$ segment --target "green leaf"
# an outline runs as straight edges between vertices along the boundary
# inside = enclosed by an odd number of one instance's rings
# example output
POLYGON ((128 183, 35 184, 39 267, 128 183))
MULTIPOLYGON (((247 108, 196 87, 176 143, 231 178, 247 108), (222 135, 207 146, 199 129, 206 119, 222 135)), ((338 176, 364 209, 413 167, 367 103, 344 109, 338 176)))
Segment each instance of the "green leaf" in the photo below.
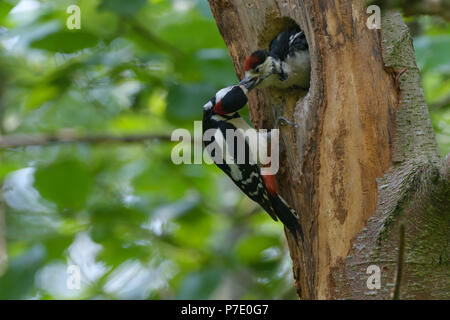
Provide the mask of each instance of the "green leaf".
POLYGON ((25 110, 31 110, 40 107, 45 103, 55 98, 60 95, 60 91, 57 86, 47 85, 38 86, 32 90, 27 98, 25 105, 25 110))
POLYGON ((221 282, 224 271, 217 268, 212 268, 210 269, 206 269, 186 275, 185 279, 181 285, 177 298, 178 299, 208 299, 220 282, 221 282))
POLYGON ((214 20, 205 19, 198 14, 191 14, 186 16, 186 19, 178 20, 162 29, 158 33, 159 36, 171 43, 176 43, 179 48, 184 52, 207 48, 226 48, 216 26, 214 20))
POLYGON ((147 0, 129 0, 125 1, 121 0, 103 0, 99 7, 100 10, 110 10, 115 12, 119 14, 120 15, 130 15, 130 16, 134 15, 146 4, 147 0))
POLYGON ((273 267, 274 260, 266 261, 263 259, 262 252, 270 247, 276 246, 280 246, 278 238, 273 236, 259 235, 251 235, 242 239, 239 243, 237 247, 237 255, 241 261, 245 264, 250 266, 256 269, 266 269, 269 265, 273 267))
POLYGON ((117 32, 117 28, 120 22, 120 18, 114 12, 110 11, 102 11, 98 10, 99 5, 101 2, 101 0, 79 0, 79 6, 81 10, 81 24, 82 30, 92 33, 107 41, 117 32))
POLYGON ((210 238, 214 225, 214 220, 212 216, 203 212, 198 208, 196 209, 194 208, 181 216, 176 220, 179 227, 176 231, 174 237, 175 241, 188 247, 203 249, 210 238))
POLYGON ((201 121, 202 118, 203 106, 216 92, 215 88, 208 84, 199 84, 192 84, 172 86, 169 91, 168 98, 168 102, 166 110, 166 114, 171 120, 178 121, 192 121, 196 120, 201 121))
POLYGON ((450 35, 439 35, 437 36, 423 36, 415 39, 414 44, 416 55, 417 61, 420 67, 425 70, 435 70, 448 73, 450 72, 450 63, 448 57, 448 53, 450 50, 450 35))
POLYGON ((83 49, 93 47, 98 44, 98 38, 94 35, 83 31, 77 30, 62 30, 50 34, 40 39, 34 41, 30 44, 32 48, 42 49, 53 52, 70 53, 76 52, 83 49))
POLYGON ((45 256, 45 248, 41 245, 36 244, 25 252, 15 257, 11 257, 7 271, 7 273, 0 277, 0 299, 23 299, 30 295, 34 284, 35 274, 44 262, 45 256))
POLYGON ((73 242, 74 238, 73 235, 69 236, 65 236, 58 233, 46 239, 44 243, 47 251, 47 257, 46 255, 47 260, 58 259, 62 258, 61 257, 68 248, 73 242))
POLYGON ((35 181, 34 185, 38 190, 42 197, 54 202, 62 209, 65 208, 75 210, 81 209, 85 204, 92 183, 92 179, 85 165, 75 160, 69 159, 67 160, 58 161, 47 166, 38 169, 35 173, 35 181))
POLYGON ((14 5, 7 2, 7 1, 4 1, 0 2, 0 22, 4 21, 3 20, 9 13, 14 6, 14 5))

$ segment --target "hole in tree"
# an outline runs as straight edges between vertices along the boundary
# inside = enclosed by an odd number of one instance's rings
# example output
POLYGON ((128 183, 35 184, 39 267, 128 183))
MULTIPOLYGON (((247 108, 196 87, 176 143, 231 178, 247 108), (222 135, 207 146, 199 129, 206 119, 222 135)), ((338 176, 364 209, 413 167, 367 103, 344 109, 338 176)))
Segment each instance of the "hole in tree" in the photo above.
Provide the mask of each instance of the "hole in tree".
MULTIPOLYGON (((268 14, 266 18, 264 31, 258 36, 258 48, 269 50, 269 47, 273 39, 278 36, 280 32, 284 30, 289 29, 296 27, 302 29, 296 21, 288 17, 281 17, 268 14)), ((308 88, 302 88, 305 90, 289 90, 293 88, 283 89, 279 89, 274 87, 270 89, 275 91, 274 93, 281 90, 284 96, 289 95, 295 96, 298 98, 306 94, 310 86, 310 80, 309 82, 308 88)), ((308 75, 311 77, 311 74, 308 75)))
MULTIPOLYGON (((292 120, 293 118, 294 108, 301 99, 306 96, 311 84, 311 79, 309 79, 309 83, 304 88, 300 88, 300 86, 293 86, 285 89, 277 88, 273 86, 261 90, 267 90, 271 98, 268 103, 271 104, 264 110, 270 110, 282 108, 280 115, 292 120)), ((284 30, 296 27, 302 29, 296 21, 288 17, 282 17, 268 14, 266 17, 265 28, 258 36, 258 40, 257 44, 259 49, 269 50, 270 45, 273 39, 277 36, 284 30)), ((268 128, 273 128, 273 123, 263 123, 261 127, 268 128)), ((311 71, 309 71, 309 78, 311 78, 311 71)), ((277 118, 274 113, 272 118, 277 118)))
POLYGON ((296 22, 296 21, 288 17, 283 17, 275 16, 277 17, 267 16, 266 19, 266 27, 263 33, 259 35, 258 40, 258 47, 263 48, 268 48, 272 40, 282 31, 289 28, 296 27, 300 27, 296 22))

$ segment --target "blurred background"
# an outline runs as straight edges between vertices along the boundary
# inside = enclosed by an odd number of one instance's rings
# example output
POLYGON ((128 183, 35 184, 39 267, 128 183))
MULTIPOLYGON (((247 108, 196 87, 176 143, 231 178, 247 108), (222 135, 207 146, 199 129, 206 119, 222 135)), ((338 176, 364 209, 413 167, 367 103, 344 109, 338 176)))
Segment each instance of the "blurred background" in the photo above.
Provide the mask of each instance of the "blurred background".
MULTIPOLYGON (((74 143, 0 148, 0 299, 296 299, 291 271, 291 264, 280 223, 275 223, 255 204, 243 196, 224 174, 212 165, 174 165, 170 159, 174 143, 158 140, 139 143, 74 143)), ((238 81, 233 67, 206 0, 40 0, 0 0, 0 133, 4 136, 58 134, 77 136, 148 134, 169 135, 176 128, 193 129, 193 121, 202 119, 202 105, 219 89, 238 81), (72 3, 81 8, 81 30, 68 30, 65 23, 72 14, 65 12, 72 3)), ((446 155, 450 149, 450 25, 440 18, 420 16, 406 19, 414 36, 417 61, 422 73, 423 86, 441 152, 446 155)))

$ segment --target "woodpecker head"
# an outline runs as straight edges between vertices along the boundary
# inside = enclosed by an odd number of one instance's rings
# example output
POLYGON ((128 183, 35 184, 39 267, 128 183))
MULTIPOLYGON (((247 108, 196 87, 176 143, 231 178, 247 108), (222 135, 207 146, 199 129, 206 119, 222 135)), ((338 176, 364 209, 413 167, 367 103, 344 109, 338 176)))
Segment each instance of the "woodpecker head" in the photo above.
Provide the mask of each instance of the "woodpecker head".
POLYGON ((244 67, 246 72, 243 80, 238 84, 245 86, 246 90, 250 90, 258 85, 267 78, 277 72, 277 62, 267 51, 263 50, 258 50, 249 55, 245 61, 244 67))
POLYGON ((247 89, 242 85, 238 85, 236 86, 232 86, 221 89, 216 94, 208 103, 204 105, 204 111, 210 111, 216 114, 222 115, 234 113, 242 108, 246 105, 248 100, 247 95, 247 89))

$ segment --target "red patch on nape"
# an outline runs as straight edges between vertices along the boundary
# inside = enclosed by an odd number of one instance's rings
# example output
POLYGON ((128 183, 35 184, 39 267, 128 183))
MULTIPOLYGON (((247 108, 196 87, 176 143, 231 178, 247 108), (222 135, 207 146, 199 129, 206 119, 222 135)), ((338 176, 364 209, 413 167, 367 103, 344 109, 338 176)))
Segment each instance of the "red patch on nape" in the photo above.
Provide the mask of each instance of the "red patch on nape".
POLYGON ((275 197, 277 193, 277 187, 275 177, 275 175, 262 175, 262 177, 265 183, 267 189, 269 193, 272 197, 275 197))
POLYGON ((248 56, 245 61, 244 67, 245 71, 248 71, 254 68, 261 62, 259 57, 253 54, 249 56, 248 56))
POLYGON ((226 114, 226 112, 223 108, 222 104, 222 100, 221 100, 213 107, 213 111, 218 114, 222 115, 226 114))

